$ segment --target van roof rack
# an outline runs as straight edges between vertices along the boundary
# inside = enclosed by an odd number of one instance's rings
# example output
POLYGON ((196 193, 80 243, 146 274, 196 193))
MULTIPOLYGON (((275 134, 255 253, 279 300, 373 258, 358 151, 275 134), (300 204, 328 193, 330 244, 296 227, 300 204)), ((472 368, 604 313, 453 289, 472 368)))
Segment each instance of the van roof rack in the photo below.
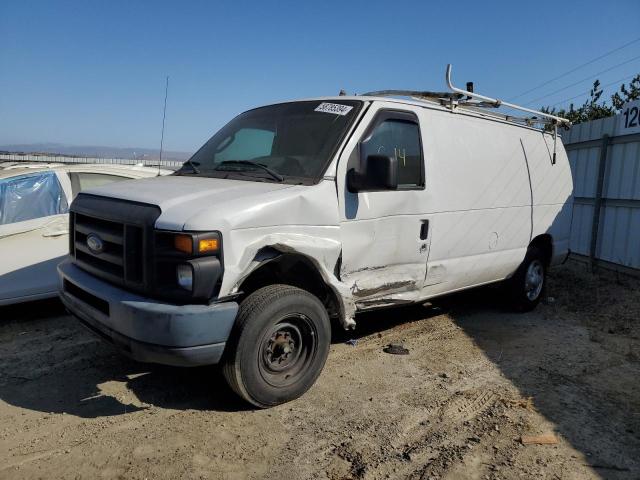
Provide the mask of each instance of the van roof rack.
POLYGON ((545 126, 550 125, 554 126, 554 135, 558 125, 569 129, 571 122, 567 119, 544 112, 528 108, 466 90, 455 87, 451 80, 452 65, 448 64, 446 70, 446 82, 451 92, 416 91, 410 90, 384 90, 365 93, 364 96, 400 96, 409 97, 421 101, 435 102, 452 110, 461 107, 514 123, 531 127, 537 124, 545 126), (533 114, 533 116, 515 116, 493 111, 487 109, 495 109, 505 107, 533 114))

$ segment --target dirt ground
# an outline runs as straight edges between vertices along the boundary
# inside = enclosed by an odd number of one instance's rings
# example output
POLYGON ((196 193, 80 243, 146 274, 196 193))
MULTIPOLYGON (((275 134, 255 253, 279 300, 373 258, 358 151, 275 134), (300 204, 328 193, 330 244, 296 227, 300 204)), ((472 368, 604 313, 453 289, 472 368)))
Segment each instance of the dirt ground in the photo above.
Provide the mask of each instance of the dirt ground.
POLYGON ((430 305, 382 311, 359 316, 356 334, 336 334, 325 370, 314 387, 299 400, 270 410, 255 411, 243 405, 230 393, 216 368, 182 369, 139 364, 126 359, 89 334, 54 301, 0 309, 0 478, 198 478, 377 479, 381 478, 446 479, 548 478, 553 479, 640 478, 640 281, 608 274, 590 275, 582 265, 572 265, 552 272, 545 302, 534 313, 514 314, 502 306, 499 289, 487 289, 451 296, 430 305), (522 436, 553 433, 558 443, 523 445, 522 436), (402 341, 411 353, 405 356, 385 354, 384 345, 402 341))

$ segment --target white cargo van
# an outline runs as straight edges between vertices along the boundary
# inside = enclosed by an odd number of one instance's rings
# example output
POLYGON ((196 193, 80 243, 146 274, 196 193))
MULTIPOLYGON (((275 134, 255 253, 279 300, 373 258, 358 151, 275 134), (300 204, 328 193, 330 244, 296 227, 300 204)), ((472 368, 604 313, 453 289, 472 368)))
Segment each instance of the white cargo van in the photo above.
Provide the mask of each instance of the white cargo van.
POLYGON ((315 382, 328 356, 332 325, 354 329, 356 312, 414 302, 485 284, 505 281, 510 302, 521 310, 533 309, 543 294, 546 270, 567 257, 573 180, 561 139, 532 125, 547 121, 551 131, 567 121, 535 111, 536 118, 517 119, 490 111, 500 102, 451 86, 453 93, 389 91, 373 95, 332 97, 275 104, 247 111, 224 126, 173 175, 94 188, 81 193, 71 206, 70 257, 59 266, 61 299, 83 324, 137 360, 175 365, 221 364, 232 390, 259 408, 275 405, 300 396, 315 382), (393 99, 387 95, 413 96, 414 100, 393 99))

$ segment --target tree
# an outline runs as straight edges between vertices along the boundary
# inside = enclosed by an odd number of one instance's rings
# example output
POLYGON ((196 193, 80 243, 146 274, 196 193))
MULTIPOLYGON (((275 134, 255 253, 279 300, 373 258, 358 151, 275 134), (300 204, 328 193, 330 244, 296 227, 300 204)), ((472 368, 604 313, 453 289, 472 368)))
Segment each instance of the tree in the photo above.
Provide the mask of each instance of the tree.
POLYGON ((542 112, 553 114, 568 119, 574 124, 580 123, 592 120, 614 116, 619 113, 623 105, 627 102, 640 98, 640 73, 631 80, 628 87, 624 84, 621 85, 620 90, 612 95, 610 104, 606 101, 600 101, 603 91, 599 80, 595 80, 588 99, 579 108, 574 108, 574 104, 570 104, 569 109, 557 109, 549 107, 541 107, 542 112))
POLYGON ((620 88, 620 92, 616 92, 611 98, 614 108, 619 111, 621 110, 622 106, 626 103, 640 98, 640 74, 637 74, 631 81, 628 89, 623 83, 620 88))

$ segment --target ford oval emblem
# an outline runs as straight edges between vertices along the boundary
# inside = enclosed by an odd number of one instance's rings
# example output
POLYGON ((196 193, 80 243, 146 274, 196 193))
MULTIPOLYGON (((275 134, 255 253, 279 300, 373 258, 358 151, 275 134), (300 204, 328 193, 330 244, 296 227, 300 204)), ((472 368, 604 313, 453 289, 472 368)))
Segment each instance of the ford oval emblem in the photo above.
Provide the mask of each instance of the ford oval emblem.
POLYGON ((95 254, 101 254, 104 250, 104 243, 102 239, 97 235, 92 233, 87 236, 86 243, 90 251, 95 254))

